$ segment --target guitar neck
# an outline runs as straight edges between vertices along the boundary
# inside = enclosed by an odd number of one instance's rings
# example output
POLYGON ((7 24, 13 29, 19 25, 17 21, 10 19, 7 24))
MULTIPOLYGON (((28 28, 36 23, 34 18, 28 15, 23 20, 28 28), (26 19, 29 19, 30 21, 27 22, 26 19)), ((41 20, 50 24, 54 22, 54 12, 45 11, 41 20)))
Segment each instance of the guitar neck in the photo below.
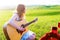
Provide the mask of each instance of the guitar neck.
POLYGON ((29 25, 33 23, 34 22, 30 22, 26 24, 22 27, 24 28, 29 25))
POLYGON ((32 21, 22 25, 23 27, 24 28, 29 25, 37 21, 37 17, 36 19, 32 21))

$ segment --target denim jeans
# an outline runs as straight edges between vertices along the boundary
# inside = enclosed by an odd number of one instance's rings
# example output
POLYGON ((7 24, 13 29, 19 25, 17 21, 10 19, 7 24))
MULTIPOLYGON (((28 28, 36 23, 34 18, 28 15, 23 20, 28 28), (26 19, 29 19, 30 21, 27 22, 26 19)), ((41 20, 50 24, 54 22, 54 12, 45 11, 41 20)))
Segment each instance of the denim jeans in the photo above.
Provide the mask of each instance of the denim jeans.
POLYGON ((29 30, 29 31, 24 34, 21 39, 21 40, 25 40, 29 37, 34 34, 33 32, 29 30))

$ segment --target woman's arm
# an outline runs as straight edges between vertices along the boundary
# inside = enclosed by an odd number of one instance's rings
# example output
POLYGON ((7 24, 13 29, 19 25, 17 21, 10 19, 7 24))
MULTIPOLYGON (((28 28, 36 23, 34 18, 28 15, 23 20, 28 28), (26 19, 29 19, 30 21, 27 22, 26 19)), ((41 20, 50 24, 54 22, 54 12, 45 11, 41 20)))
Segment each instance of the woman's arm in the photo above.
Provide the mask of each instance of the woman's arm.
POLYGON ((22 27, 17 27, 19 26, 15 23, 14 22, 14 21, 17 17, 16 13, 14 16, 13 14, 13 16, 9 21, 8 23, 11 25, 15 28, 21 31, 24 31, 26 29, 22 27))

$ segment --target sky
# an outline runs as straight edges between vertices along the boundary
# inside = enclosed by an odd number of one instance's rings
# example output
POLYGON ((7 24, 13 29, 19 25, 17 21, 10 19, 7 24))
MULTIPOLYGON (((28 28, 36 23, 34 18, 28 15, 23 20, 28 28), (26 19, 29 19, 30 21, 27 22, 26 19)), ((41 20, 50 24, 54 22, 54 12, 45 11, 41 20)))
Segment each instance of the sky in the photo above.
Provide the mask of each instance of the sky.
POLYGON ((9 7, 16 6, 19 4, 23 4, 27 6, 30 5, 60 5, 60 0, 0 0, 0 8, 6 7, 9 6, 9 7))

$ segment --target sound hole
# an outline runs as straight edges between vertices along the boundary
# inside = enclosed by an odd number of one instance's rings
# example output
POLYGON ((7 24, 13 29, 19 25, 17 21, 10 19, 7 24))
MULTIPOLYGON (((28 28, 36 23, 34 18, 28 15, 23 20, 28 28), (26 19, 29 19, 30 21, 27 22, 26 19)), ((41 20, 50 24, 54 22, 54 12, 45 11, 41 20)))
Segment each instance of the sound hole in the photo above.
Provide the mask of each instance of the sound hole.
POLYGON ((18 33, 22 34, 24 32, 22 31, 18 31, 20 30, 16 29, 18 33))

